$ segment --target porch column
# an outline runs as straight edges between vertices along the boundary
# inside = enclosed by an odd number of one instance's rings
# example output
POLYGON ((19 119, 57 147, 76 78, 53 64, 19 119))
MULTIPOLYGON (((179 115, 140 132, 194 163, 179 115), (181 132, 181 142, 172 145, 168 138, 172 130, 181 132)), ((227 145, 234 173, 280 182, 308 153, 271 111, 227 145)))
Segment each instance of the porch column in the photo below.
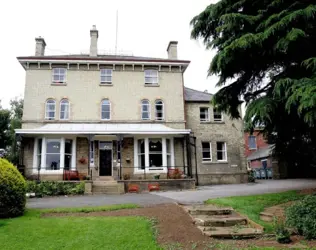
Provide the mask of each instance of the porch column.
POLYGON ((60 170, 64 169, 65 155, 65 139, 63 136, 61 139, 60 154, 60 170))
POLYGON ((38 138, 34 138, 34 143, 33 158, 33 169, 32 171, 33 173, 38 171, 38 161, 37 157, 38 151, 37 153, 38 147, 38 138))
POLYGON ((145 145, 145 168, 149 168, 150 164, 149 159, 149 139, 147 136, 144 141, 145 145))
POLYGON ((136 168, 137 170, 139 166, 138 163, 139 165, 138 160, 138 150, 137 145, 138 147, 138 142, 136 138, 134 136, 134 171, 132 172, 136 171, 136 168))
POLYGON ((167 151, 166 138, 162 138, 162 165, 163 167, 167 167, 167 151))
POLYGON ((170 138, 170 144, 171 158, 171 166, 173 167, 175 166, 175 162, 174 149, 174 138, 172 138, 174 137, 170 138))
POLYGON ((46 139, 44 136, 42 139, 42 143, 41 158, 41 170, 46 170, 46 139))
MULTIPOLYGON (((72 147, 72 151, 71 166, 71 170, 76 170, 76 138, 73 139, 72 147)), ((89 148, 90 150, 90 147, 89 148)))

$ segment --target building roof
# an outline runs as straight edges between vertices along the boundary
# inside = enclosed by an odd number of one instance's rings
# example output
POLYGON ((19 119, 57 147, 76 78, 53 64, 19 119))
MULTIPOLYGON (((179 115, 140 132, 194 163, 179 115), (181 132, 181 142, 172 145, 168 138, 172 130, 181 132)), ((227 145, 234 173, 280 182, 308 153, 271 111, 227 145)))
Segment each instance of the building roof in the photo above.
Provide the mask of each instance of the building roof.
POLYGON ((17 129, 14 131, 18 134, 26 135, 45 134, 98 134, 102 135, 107 134, 188 134, 192 131, 189 129, 174 129, 161 124, 145 124, 141 123, 135 124, 126 124, 128 123, 121 124, 107 123, 109 124, 101 123, 54 123, 50 124, 47 124, 39 128, 31 129, 17 129))
POLYGON ((213 95, 209 93, 204 92, 192 89, 185 87, 184 92, 184 97, 186 102, 210 102, 213 95))
POLYGON ((262 148, 261 148, 257 150, 247 157, 247 160, 250 161, 256 160, 264 158, 266 158, 272 155, 272 152, 274 145, 269 145, 268 147, 262 148))
POLYGON ((140 56, 116 55, 100 55, 93 57, 89 56, 89 54, 73 54, 71 55, 57 55, 35 56, 23 56, 16 58, 19 60, 78 60, 95 61, 99 61, 97 60, 104 61, 134 61, 155 62, 162 62, 179 63, 183 63, 188 64, 191 62, 187 60, 165 59, 167 58, 144 57, 140 56))

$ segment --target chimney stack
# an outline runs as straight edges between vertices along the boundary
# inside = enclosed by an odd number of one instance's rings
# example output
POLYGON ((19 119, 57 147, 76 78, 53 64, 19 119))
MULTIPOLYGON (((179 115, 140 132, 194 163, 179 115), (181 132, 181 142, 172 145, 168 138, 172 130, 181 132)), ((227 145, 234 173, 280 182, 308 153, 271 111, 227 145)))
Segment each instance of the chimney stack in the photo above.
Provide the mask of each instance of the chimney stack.
POLYGON ((91 30, 90 31, 90 56, 95 57, 97 56, 98 50, 97 41, 98 43, 98 30, 96 29, 96 25, 93 25, 91 30))
POLYGON ((168 55, 168 59, 172 59, 176 60, 178 59, 177 54, 177 46, 178 42, 176 41, 170 41, 168 46, 167 49, 168 55))
POLYGON ((44 39, 45 38, 39 37, 37 38, 35 38, 36 43, 35 56, 44 56, 45 52, 46 43, 44 39))

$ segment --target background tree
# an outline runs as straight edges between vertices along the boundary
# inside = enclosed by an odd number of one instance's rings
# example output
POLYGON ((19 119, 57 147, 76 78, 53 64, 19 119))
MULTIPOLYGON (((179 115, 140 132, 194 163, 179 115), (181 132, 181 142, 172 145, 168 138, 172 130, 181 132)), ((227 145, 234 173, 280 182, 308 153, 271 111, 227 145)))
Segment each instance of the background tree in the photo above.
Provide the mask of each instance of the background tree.
POLYGON ((207 48, 218 51, 209 66, 209 75, 215 74, 219 75, 218 87, 222 87, 214 97, 214 103, 219 109, 228 113, 234 118, 240 118, 238 107, 242 102, 246 103, 245 123, 252 129, 259 124, 264 125, 265 128, 263 132, 270 142, 275 144, 274 152, 280 163, 285 165, 291 174, 297 176, 311 169, 310 167, 316 165, 316 130, 314 125, 316 120, 316 11, 315 0, 222 0, 215 4, 211 4, 190 22, 193 27, 191 35, 196 39, 202 38, 207 48))
POLYGON ((10 122, 10 111, 2 108, 1 104, 1 100, 0 102, 0 148, 5 149, 10 142, 9 126, 10 122))

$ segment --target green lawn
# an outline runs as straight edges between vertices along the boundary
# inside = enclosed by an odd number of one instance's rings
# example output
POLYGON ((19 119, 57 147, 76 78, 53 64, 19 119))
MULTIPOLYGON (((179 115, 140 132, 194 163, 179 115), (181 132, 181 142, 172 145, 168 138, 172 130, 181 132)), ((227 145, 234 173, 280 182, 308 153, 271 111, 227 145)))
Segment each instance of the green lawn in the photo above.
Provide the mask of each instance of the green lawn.
MULTIPOLYGON (((24 216, 12 219, 0 220, 0 249, 5 250, 10 249, 14 250, 21 249, 25 250, 30 249, 111 249, 123 249, 149 249, 151 250, 160 249, 154 236, 153 223, 146 218, 138 217, 45 217, 40 218, 41 212, 36 210, 28 210, 24 216)), ((113 210, 108 207, 107 210, 113 210)))
POLYGON ((264 209, 264 208, 272 206, 294 200, 300 199, 302 196, 297 193, 297 191, 290 191, 286 192, 269 194, 246 196, 228 197, 224 198, 210 199, 205 202, 208 204, 214 204, 222 206, 229 206, 233 208, 237 211, 247 216, 252 220, 265 227, 266 232, 273 232, 273 223, 264 222, 259 219, 259 215, 264 209))

